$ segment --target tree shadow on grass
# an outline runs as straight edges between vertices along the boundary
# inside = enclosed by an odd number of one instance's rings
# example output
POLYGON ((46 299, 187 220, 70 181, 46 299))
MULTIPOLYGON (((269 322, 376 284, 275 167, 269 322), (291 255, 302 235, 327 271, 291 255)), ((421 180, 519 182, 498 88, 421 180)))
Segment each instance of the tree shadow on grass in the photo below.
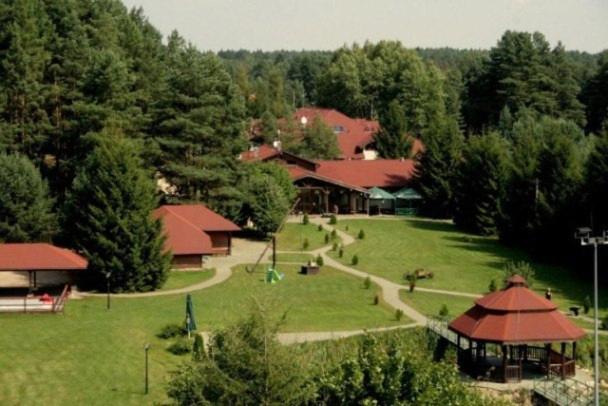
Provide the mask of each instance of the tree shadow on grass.
POLYGON ((436 231, 446 233, 461 233, 452 223, 445 221, 430 220, 426 219, 418 218, 407 218, 403 220, 413 228, 422 229, 420 230, 436 231))

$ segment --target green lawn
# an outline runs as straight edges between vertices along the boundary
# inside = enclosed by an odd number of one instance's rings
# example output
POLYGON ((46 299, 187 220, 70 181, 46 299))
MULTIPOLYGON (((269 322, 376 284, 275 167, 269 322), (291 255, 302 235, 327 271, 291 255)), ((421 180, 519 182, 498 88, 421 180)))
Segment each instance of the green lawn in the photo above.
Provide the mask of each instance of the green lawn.
POLYGON ((303 246, 304 239, 308 239, 309 245, 306 251, 310 251, 321 247, 325 245, 325 236, 328 232, 324 230, 320 231, 319 232, 316 225, 310 224, 305 225, 297 223, 287 223, 277 236, 277 250, 282 251, 304 251, 303 246))
MULTIPOLYGON (((313 256, 307 253, 277 253, 277 262, 290 263, 299 263, 303 264, 310 260, 312 260, 315 258, 313 256)), ((267 258, 270 262, 272 259, 272 254, 267 258)))
MULTIPOLYGON (((166 380, 169 372, 185 358, 175 357, 164 350, 169 342, 156 339, 155 334, 167 323, 180 323, 184 318, 185 294, 137 299, 112 298, 111 311, 105 310, 105 298, 90 298, 68 301, 64 315, 0 315, 2 330, 0 334, 0 404, 93 405, 140 405, 163 401, 166 380), (143 346, 151 342, 151 394, 143 396, 143 346)), ((278 271, 286 273, 286 278, 273 286, 263 283, 263 273, 247 274, 242 267, 237 269, 229 280, 212 288, 192 293, 195 309, 196 320, 201 330, 210 330, 230 323, 247 313, 252 306, 254 297, 272 303, 277 317, 287 311, 285 331, 337 330, 396 325, 393 310, 372 304, 376 289, 365 290, 361 280, 326 267, 316 276, 297 275, 297 266, 280 266, 278 271)))
POLYGON ((463 297, 417 291, 411 293, 406 289, 400 291, 400 297, 403 302, 418 310, 425 315, 431 317, 438 316, 442 305, 446 305, 449 313, 448 316, 451 319, 456 317, 463 313, 474 305, 474 298, 463 297))
POLYGON ((215 270, 212 269, 198 271, 171 271, 167 280, 164 286, 159 290, 170 290, 177 289, 185 287, 199 283, 209 279, 215 274, 215 270))
MULTIPOLYGON (((533 288, 541 295, 548 286, 552 288, 554 298, 563 310, 572 305, 580 305, 585 296, 592 293, 591 284, 576 277, 574 273, 564 268, 534 262, 524 252, 504 246, 494 238, 481 237, 459 232, 452 223, 412 218, 404 219, 377 219, 341 220, 337 226, 355 237, 362 228, 365 232, 365 238, 345 248, 344 256, 340 261, 349 265, 353 255, 357 254, 360 262, 355 268, 378 275, 399 283, 403 283, 403 274, 419 268, 427 269, 434 273, 434 279, 418 280, 418 286, 475 293, 487 292, 490 281, 494 278, 500 285, 503 275, 502 269, 508 261, 529 261, 537 272, 533 288)), ((608 313, 608 293, 600 294, 602 314, 608 313)), ((336 259, 335 253, 329 253, 336 259)))

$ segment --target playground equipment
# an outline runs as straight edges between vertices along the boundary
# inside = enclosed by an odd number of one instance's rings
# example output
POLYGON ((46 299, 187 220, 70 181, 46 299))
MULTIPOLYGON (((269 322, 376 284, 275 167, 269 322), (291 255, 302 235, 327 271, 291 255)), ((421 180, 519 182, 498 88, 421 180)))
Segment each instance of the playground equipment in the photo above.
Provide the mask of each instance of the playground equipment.
POLYGON ((268 267, 267 271, 266 272, 265 282, 267 283, 274 284, 284 279, 284 273, 280 273, 273 267, 268 267))
POLYGON ((266 246, 256 262, 252 267, 247 266, 245 269, 247 273, 253 274, 261 261, 265 256, 269 248, 272 247, 272 269, 276 269, 276 234, 280 232, 285 224, 290 213, 294 210, 300 200, 297 198, 292 207, 284 218, 274 234, 273 235, 271 240, 266 246))

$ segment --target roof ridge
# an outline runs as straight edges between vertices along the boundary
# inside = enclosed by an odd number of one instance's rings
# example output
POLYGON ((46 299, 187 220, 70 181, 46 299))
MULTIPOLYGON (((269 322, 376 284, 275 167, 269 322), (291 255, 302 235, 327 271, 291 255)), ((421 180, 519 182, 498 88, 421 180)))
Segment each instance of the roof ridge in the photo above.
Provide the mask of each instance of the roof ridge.
MULTIPOLYGON (((175 210, 168 209, 171 215, 175 216, 176 217, 187 224, 189 226, 197 231, 201 231, 202 232, 208 236, 207 232, 204 230, 200 229, 194 224, 186 218, 179 214, 174 211, 175 210)), ((178 206, 176 205, 172 205, 173 206, 178 206)), ((167 206, 171 206, 171 205, 167 205, 167 206)))

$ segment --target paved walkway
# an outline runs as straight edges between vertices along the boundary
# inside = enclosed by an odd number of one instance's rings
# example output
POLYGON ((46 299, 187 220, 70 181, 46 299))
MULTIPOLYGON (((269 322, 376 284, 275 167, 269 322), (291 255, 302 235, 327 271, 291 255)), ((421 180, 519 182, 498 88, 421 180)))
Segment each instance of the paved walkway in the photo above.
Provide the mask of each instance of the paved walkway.
MULTIPOLYGON (((279 342, 286 345, 310 342, 334 340, 345 338, 371 333, 383 332, 414 328, 419 326, 418 322, 402 325, 397 326, 355 330, 335 331, 304 332, 282 333, 277 334, 279 342)), ((208 344, 211 334, 210 332, 201 332, 205 343, 208 344)))
MULTIPOLYGON (((227 280, 232 274, 231 268, 241 264, 250 264, 256 262, 268 243, 234 238, 233 245, 232 255, 219 257, 211 257, 206 260, 205 268, 215 268, 215 275, 211 278, 200 283, 191 285, 181 288, 169 290, 137 293, 132 293, 112 294, 112 297, 127 298, 136 298, 162 296, 188 293, 217 285, 227 280)), ((86 297, 93 296, 105 296, 105 293, 100 293, 78 292, 78 296, 86 297)))

